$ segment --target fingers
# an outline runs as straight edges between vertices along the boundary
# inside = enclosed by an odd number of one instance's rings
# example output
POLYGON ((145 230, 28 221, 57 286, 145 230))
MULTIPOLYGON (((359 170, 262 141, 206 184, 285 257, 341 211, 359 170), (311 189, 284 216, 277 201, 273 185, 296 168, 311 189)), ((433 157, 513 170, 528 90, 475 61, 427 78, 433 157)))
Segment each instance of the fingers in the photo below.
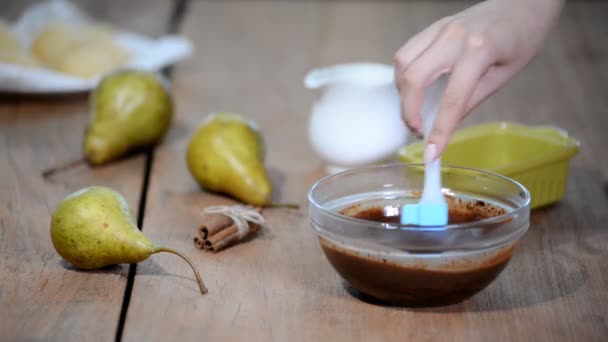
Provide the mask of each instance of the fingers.
POLYGON ((414 112, 411 108, 420 108, 422 104, 422 99, 419 97, 415 97, 411 95, 406 92, 402 92, 401 109, 402 107, 402 117, 407 127, 419 138, 423 138, 423 126, 421 117, 419 112, 414 112))
POLYGON ((456 63, 453 69, 441 103, 439 112, 430 135, 426 143, 435 145, 434 153, 425 156, 425 159, 431 161, 437 158, 443 152, 456 128, 468 112, 467 107, 474 92, 481 78, 493 63, 494 57, 492 49, 487 45, 487 41, 482 37, 471 33, 466 40, 466 46, 463 54, 456 63))
POLYGON ((402 117, 410 130, 421 137, 422 133, 422 124, 419 115, 414 115, 406 116, 408 106, 413 106, 419 108, 421 104, 414 101, 421 101, 415 98, 413 103, 406 105, 405 100, 410 98, 406 95, 407 87, 402 79, 402 77, 409 65, 421 55, 432 43, 436 38, 443 27, 450 19, 450 17, 445 17, 432 24, 426 29, 417 34, 407 41, 394 55, 395 73, 396 84, 402 99, 401 103, 402 117))
POLYGON ((486 99, 492 95, 506 83, 517 71, 515 68, 507 66, 492 66, 482 77, 467 104, 465 111, 466 113, 470 112, 486 99))
POLYGON ((417 58, 422 52, 428 48, 446 23, 450 20, 450 17, 445 17, 432 24, 424 30, 415 35, 406 42, 394 55, 395 71, 398 74, 405 71, 409 64, 417 58))
POLYGON ((444 72, 449 71, 451 67, 461 54, 462 48, 462 36, 465 31, 449 26, 440 32, 439 36, 434 40, 428 48, 424 51, 413 61, 409 65, 405 70, 397 75, 397 80, 402 98, 402 114, 408 127, 413 131, 421 135, 423 129, 422 120, 420 116, 420 109, 423 101, 425 88, 439 75, 444 72))

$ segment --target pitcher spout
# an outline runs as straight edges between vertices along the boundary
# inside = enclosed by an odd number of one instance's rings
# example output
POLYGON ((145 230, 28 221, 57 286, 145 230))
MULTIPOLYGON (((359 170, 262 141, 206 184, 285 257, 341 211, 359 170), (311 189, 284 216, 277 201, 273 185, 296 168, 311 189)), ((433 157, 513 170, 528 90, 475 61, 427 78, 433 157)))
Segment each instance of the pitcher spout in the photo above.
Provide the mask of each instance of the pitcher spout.
POLYGON ((341 64, 319 69, 311 70, 306 76, 304 80, 305 86, 310 89, 314 89, 338 83, 365 86, 380 86, 394 83, 394 68, 390 65, 374 63, 352 63, 348 64, 341 64))

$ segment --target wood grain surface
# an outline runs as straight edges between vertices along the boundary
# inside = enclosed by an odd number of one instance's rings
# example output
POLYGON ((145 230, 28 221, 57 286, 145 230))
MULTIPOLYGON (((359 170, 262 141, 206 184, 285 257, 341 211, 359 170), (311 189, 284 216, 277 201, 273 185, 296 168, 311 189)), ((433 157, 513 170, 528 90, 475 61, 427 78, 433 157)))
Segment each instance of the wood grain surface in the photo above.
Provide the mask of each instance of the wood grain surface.
MULTIPOLYGON (((366 302, 350 293, 326 260, 308 222, 306 190, 324 174, 321 161, 309 146, 307 132, 310 107, 319 93, 305 90, 302 82, 307 70, 336 63, 364 61, 391 63, 393 52, 408 39, 435 20, 473 4, 469 1, 189 1, 179 30, 195 43, 196 55, 174 68, 173 83, 177 114, 166 141, 153 152, 148 188, 141 183, 147 161, 141 156, 95 170, 82 167, 60 174, 47 183, 39 177, 42 170, 80 155, 82 132, 87 119, 85 96, 55 98, 3 95, 0 100, 0 171, 0 340, 46 340, 69 341, 96 340, 155 341, 402 341, 417 340, 492 341, 604 341, 608 335, 608 230, 608 185, 607 132, 608 45, 603 42, 608 31, 608 4, 594 1, 569 3, 543 52, 502 90, 475 110, 463 123, 463 127, 493 120, 510 120, 533 125, 548 124, 563 128, 582 143, 579 154, 572 160, 566 194, 561 203, 533 211, 530 230, 521 241, 509 266, 489 288, 461 304, 438 308, 418 309, 388 307, 366 302), (235 111, 257 121, 266 139, 266 162, 275 188, 274 201, 300 203, 301 209, 265 209, 266 227, 251 239, 213 255, 195 248, 192 240, 206 206, 236 203, 227 197, 203 191, 193 180, 185 165, 186 144, 196 128, 210 112, 235 111), (61 260, 53 249, 48 234, 50 214, 57 202, 74 189, 94 184, 108 184, 125 194, 131 206, 137 209, 142 191, 146 190, 143 230, 156 244, 177 249, 193 259, 204 278, 210 293, 201 297, 189 266, 174 255, 158 254, 138 265, 127 305, 123 306, 128 267, 124 265, 95 272, 78 272, 61 260), (123 332, 118 326, 121 310, 126 310, 123 332)), ((165 32, 173 1, 97 2, 90 0, 78 3, 102 17, 127 28, 155 35, 165 32)), ((9 18, 18 14, 22 1, 7 1, 2 10, 9 18)))
POLYGON ((606 262, 608 239, 605 227, 607 202, 601 187, 607 176, 606 161, 597 159, 607 144, 604 88, 608 85, 605 70, 606 46, 597 44, 608 7, 604 4, 569 5, 546 50, 529 68, 467 119, 464 126, 491 120, 514 120, 528 124, 551 124, 560 126, 582 141, 581 153, 573 161, 566 198, 560 204, 533 212, 531 226, 508 269, 486 290, 462 304, 432 309, 391 308, 368 304, 350 295, 323 255, 307 220, 306 189, 322 175, 320 162, 307 142, 307 119, 314 94, 304 89, 301 82, 308 69, 331 64, 353 61, 391 62, 393 51, 409 37, 433 21, 467 6, 465 2, 325 2, 231 1, 227 2, 192 2, 182 32, 193 38, 198 48, 197 58, 176 68, 175 86, 179 107, 179 124, 172 130, 169 142, 156 152, 143 231, 155 240, 191 255, 206 279, 210 292, 201 298, 187 266, 171 256, 159 256, 142 264, 136 276, 123 337, 127 341, 176 339, 305 341, 332 340, 389 341, 422 340, 602 340, 608 331, 606 262), (200 211, 208 205, 231 202, 227 198, 202 192, 190 177, 184 162, 187 140, 201 120, 213 111, 237 111, 259 122, 268 143, 267 163, 276 189, 275 200, 302 204, 301 210, 265 210, 268 228, 253 239, 214 255, 194 249, 191 239, 201 219, 200 211))
MULTIPOLYGON (((58 202, 70 193, 80 188, 93 185, 107 185, 123 193, 134 210, 138 210, 145 167, 145 157, 140 155, 109 166, 92 169, 82 166, 57 174, 46 182, 41 176, 43 170, 80 158, 85 127, 89 117, 86 94, 59 96, 30 96, 4 93, 0 99, 0 221, 0 341, 32 341, 41 340, 64 341, 113 341, 115 336, 127 281, 128 264, 91 272, 78 271, 60 258, 53 248, 50 237, 50 217, 58 202)), ((83 9, 122 27, 154 35, 162 34, 166 29, 171 7, 167 1, 141 1, 132 2, 112 1, 107 2, 87 1, 78 3, 83 9)), ((16 1, 8 3, 7 17, 14 20, 29 2, 16 1)))

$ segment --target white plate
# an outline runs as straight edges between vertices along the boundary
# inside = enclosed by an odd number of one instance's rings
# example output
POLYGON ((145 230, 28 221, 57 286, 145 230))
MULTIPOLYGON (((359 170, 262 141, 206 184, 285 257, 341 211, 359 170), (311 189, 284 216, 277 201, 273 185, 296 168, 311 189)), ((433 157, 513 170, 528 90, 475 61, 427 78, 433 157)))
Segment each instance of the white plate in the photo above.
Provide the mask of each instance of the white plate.
MULTIPOLYGON (((33 68, 0 62, 0 91, 5 92, 39 94, 68 93, 88 91, 94 88, 103 75, 87 79, 61 73, 45 68, 33 68)), ((119 44, 129 51, 130 59, 123 68, 133 68, 156 71, 173 64, 190 56, 193 51, 193 46, 187 38, 176 35, 169 35, 156 39, 129 32, 117 30, 115 38, 119 44)), ((48 22, 56 20, 74 22, 85 22, 90 20, 86 15, 66 0, 51 0, 46 2, 33 5, 27 8, 12 28, 13 33, 17 36, 25 48, 29 48, 33 39, 48 22)))

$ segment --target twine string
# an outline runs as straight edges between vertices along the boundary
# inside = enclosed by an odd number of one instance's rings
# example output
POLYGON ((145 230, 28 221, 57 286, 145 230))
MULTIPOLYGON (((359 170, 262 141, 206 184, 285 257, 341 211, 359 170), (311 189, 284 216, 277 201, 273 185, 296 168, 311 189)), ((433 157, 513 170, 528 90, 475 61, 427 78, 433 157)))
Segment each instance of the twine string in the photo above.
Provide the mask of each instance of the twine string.
POLYGON ((222 205, 220 206, 214 206, 208 207, 203 210, 203 213, 221 214, 229 217, 237 227, 238 230, 237 235, 239 239, 243 238, 249 231, 249 223, 263 225, 265 221, 261 213, 254 208, 249 206, 238 205, 228 206, 222 205))

